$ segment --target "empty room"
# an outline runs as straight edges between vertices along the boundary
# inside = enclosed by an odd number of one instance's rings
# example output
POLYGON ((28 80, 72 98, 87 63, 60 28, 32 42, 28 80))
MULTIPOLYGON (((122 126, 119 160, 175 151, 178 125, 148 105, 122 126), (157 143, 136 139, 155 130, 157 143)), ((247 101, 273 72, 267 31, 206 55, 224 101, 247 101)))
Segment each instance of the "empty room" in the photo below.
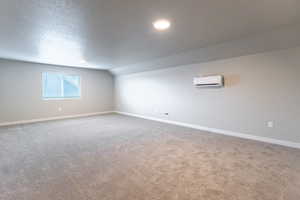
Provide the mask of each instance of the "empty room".
POLYGON ((0 5, 0 200, 300 200, 300 1, 295 0, 69 0, 1 0, 0 5))

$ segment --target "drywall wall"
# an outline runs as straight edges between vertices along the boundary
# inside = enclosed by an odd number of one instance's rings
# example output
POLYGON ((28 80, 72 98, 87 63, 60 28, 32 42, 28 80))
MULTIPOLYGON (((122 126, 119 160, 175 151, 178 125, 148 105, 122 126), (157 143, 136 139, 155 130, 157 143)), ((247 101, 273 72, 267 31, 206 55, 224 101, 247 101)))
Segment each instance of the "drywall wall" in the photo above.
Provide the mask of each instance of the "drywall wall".
POLYGON ((234 58, 229 59, 159 70, 115 77, 115 86, 116 108, 118 111, 165 119, 207 127, 220 129, 276 139, 296 142, 300 142, 300 134, 299 130, 300 118, 300 48, 292 48, 290 49, 234 58), (195 88, 192 83, 193 77, 200 75, 209 75, 211 74, 221 74, 225 76, 226 87, 222 88, 195 88), (267 127, 268 120, 274 123, 274 128, 267 127), (163 113, 169 113, 168 117, 163 113))
POLYGON ((109 111, 113 110, 113 94, 114 82, 113 77, 110 73, 106 71, 83 69, 64 67, 13 61, 4 60, 0 60, 0 124, 10 122, 54 117, 72 115, 109 111), (80 99, 60 100, 43 100, 42 95, 42 72, 62 72, 68 74, 81 75, 81 88, 82 96, 80 99), (62 107, 60 112, 58 107, 62 107))

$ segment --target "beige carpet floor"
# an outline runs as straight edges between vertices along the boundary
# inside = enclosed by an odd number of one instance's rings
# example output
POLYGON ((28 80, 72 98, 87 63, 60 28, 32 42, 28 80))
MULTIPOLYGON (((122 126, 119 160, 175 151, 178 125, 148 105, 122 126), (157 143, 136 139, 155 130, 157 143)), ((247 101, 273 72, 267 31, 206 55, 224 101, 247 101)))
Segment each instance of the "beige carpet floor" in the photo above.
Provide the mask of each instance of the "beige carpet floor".
POLYGON ((300 200, 300 150, 231 137, 208 133, 186 128, 140 119, 119 115, 105 115, 101 116, 6 127, 0 128, 0 200, 7 200, 300 200))

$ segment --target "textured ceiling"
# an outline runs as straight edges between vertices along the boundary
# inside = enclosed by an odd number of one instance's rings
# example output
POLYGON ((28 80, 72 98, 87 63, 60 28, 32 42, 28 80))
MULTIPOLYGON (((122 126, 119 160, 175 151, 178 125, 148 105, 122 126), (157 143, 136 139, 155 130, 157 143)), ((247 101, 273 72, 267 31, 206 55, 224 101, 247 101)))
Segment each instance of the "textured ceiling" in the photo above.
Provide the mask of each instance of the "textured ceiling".
POLYGON ((62 65, 114 70, 145 62, 215 45, 224 42, 234 40, 269 31, 290 24, 296 24, 300 22, 300 0, 294 0, 196 0, 85 0, 2 0, 0 8, 0 57, 11 59, 43 63, 62 65), (152 29, 152 22, 159 18, 169 18, 172 22, 171 30, 164 32, 158 32, 152 29), (89 64, 80 63, 84 58, 89 64))

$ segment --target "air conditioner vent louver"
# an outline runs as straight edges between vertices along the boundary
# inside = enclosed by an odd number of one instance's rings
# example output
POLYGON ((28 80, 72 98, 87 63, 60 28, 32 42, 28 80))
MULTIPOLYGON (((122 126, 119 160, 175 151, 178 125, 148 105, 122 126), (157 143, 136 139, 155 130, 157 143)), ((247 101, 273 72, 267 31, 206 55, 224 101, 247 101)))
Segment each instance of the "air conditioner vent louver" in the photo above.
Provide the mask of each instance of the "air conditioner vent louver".
POLYGON ((194 86, 199 87, 223 87, 224 85, 224 77, 221 75, 217 75, 213 76, 207 76, 199 77, 195 77, 193 81, 194 85, 194 86))

